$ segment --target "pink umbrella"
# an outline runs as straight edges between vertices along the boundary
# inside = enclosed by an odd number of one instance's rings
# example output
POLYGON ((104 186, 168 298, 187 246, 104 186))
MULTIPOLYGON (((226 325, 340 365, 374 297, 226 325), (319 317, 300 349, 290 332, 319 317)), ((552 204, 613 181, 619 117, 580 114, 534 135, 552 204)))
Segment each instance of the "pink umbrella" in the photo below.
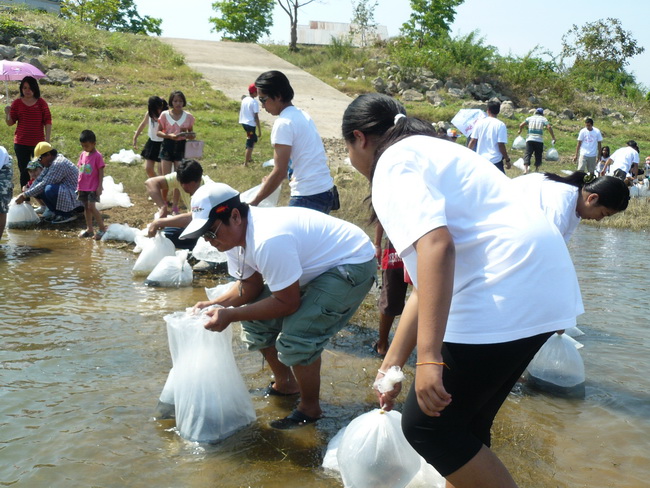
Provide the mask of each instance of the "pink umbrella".
POLYGON ((0 63, 0 80, 4 80, 5 84, 7 100, 9 100, 8 92, 7 81, 16 81, 21 80, 26 76, 31 76, 37 79, 43 78, 45 76, 39 69, 28 63, 23 62, 2 60, 0 63))

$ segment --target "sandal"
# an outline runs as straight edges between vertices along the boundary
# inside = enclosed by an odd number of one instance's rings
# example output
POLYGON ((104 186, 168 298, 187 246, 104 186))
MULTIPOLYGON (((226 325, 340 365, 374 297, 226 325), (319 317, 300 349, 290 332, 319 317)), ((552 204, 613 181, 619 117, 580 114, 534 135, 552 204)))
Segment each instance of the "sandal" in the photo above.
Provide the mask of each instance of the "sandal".
POLYGON ((106 231, 104 231, 100 230, 95 233, 94 240, 98 241, 101 240, 104 235, 106 231))
POLYGON ((263 391, 263 395, 264 397, 271 396, 278 396, 283 397, 294 396, 299 394, 299 392, 291 393, 287 393, 281 392, 274 388, 273 387, 274 383, 276 382, 271 382, 263 391))
POLYGON ((88 231, 89 230, 84 230, 78 234, 78 237, 81 238, 88 238, 93 237, 93 233, 88 231))
POLYGON ((310 424, 317 422, 321 417, 310 417, 299 411, 300 410, 295 409, 286 417, 282 419, 275 420, 270 423, 270 426, 275 429, 282 430, 290 430, 298 428, 310 424))

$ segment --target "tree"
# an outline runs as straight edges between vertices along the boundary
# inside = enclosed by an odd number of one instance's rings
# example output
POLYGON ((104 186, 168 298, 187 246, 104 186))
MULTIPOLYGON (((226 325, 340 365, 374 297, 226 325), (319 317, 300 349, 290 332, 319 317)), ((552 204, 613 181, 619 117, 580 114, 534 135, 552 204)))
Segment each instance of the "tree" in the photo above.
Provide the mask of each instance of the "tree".
POLYGON ((352 3, 353 9, 352 26, 350 30, 352 34, 358 34, 360 37, 360 41, 361 47, 366 47, 368 42, 368 37, 370 33, 374 31, 377 26, 374 17, 374 12, 377 8, 378 2, 377 0, 362 0, 354 1, 352 3))
POLYGON ((63 0, 61 4, 61 14, 63 18, 75 19, 101 29, 112 31, 159 35, 163 32, 160 27, 162 20, 148 16, 141 17, 137 10, 133 0, 63 0))
POLYGON ((290 19, 291 27, 289 50, 293 51, 297 51, 297 32, 298 12, 299 8, 314 2, 316 0, 277 0, 282 9, 286 12, 290 19))
POLYGON ((628 64, 631 57, 644 52, 645 48, 639 45, 630 32, 623 29, 620 20, 613 18, 608 18, 585 24, 580 28, 574 24, 570 30, 562 36, 562 57, 567 58, 575 57, 575 64, 592 64, 596 66, 608 66, 617 71, 623 71, 628 64))
POLYGON ((232 40, 238 42, 249 42, 256 43, 263 34, 269 35, 273 20, 272 16, 273 12, 274 0, 224 0, 214 2, 211 7, 221 16, 209 18, 210 22, 214 24, 213 32, 225 32, 224 39, 232 40))
POLYGON ((413 42, 416 42, 419 48, 431 40, 449 35, 450 27, 454 20, 456 14, 455 9, 462 4, 464 0, 410 0, 412 12, 409 20, 403 24, 401 31, 404 36, 413 42))

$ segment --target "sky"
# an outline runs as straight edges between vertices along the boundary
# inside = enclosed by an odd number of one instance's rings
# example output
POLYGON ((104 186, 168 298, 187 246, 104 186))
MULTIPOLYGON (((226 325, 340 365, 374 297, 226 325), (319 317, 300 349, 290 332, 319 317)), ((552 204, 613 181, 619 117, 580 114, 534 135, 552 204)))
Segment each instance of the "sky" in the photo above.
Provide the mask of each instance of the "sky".
MULTIPOLYGON (((456 9, 456 18, 452 26, 452 36, 465 35, 477 29, 487 45, 495 46, 501 55, 524 55, 537 46, 556 55, 561 52, 561 38, 574 24, 580 27, 586 23, 610 17, 619 19, 624 29, 631 32, 633 37, 647 50, 632 59, 626 70, 635 75, 637 81, 650 90, 650 28, 647 23, 650 16, 650 3, 646 0, 550 0, 534 2, 522 2, 518 0, 467 0, 456 9)), ((216 15, 211 0, 183 0, 181 9, 178 2, 155 0, 135 0, 139 14, 163 19, 162 36, 206 40, 219 40, 221 35, 211 32, 212 25, 208 19, 216 15)), ((352 0, 317 0, 300 8, 298 12, 298 23, 303 25, 313 21, 350 22, 352 15, 352 0)), ((408 20, 411 12, 409 0, 379 0, 374 17, 376 23, 387 26, 390 36, 398 35, 402 24, 408 20)), ((260 41, 287 44, 290 36, 290 24, 288 16, 277 4, 273 16, 274 22, 270 36, 260 41)))

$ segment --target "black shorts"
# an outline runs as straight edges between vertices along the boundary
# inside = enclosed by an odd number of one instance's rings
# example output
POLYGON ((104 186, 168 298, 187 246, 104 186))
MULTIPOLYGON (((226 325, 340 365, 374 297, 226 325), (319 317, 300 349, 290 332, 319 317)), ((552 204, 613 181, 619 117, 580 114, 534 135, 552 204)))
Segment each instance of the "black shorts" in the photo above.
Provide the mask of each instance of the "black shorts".
POLYGON ((162 141, 155 142, 150 139, 148 139, 141 153, 142 158, 146 160, 152 160, 156 162, 160 162, 160 153, 161 149, 162 141))
MULTIPOLYGON (((453 473, 470 461, 479 451, 483 445, 490 447, 491 441, 490 431, 494 418, 513 387, 536 353, 553 333, 549 332, 535 336, 505 343, 489 344, 464 344, 444 343, 442 349, 443 360, 450 368, 443 368, 443 383, 446 390, 452 397, 452 401, 441 413, 440 417, 430 417, 421 411, 412 385, 403 408, 402 428, 407 439, 416 451, 444 477, 453 473)), ((438 367, 425 365, 416 368, 438 367)))
POLYGON ((184 159, 186 140, 181 140, 163 139, 161 147, 160 154, 159 156, 161 160, 172 161, 180 161, 184 159))
POLYGON ((247 134, 247 138, 245 146, 248 148, 252 149, 254 146, 258 141, 258 137, 256 133, 256 127, 245 124, 241 124, 247 134))

